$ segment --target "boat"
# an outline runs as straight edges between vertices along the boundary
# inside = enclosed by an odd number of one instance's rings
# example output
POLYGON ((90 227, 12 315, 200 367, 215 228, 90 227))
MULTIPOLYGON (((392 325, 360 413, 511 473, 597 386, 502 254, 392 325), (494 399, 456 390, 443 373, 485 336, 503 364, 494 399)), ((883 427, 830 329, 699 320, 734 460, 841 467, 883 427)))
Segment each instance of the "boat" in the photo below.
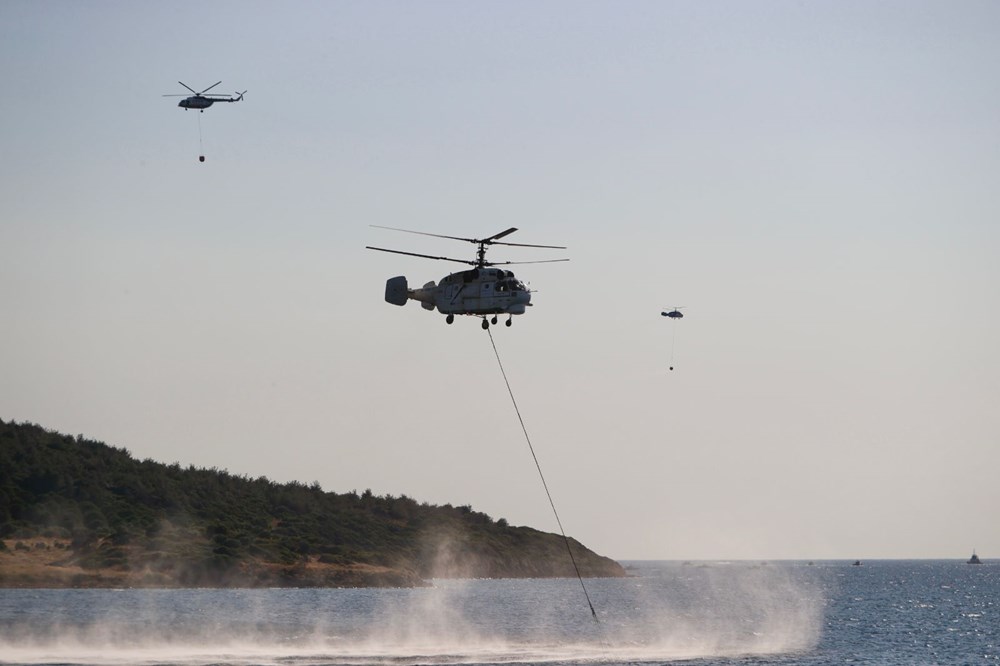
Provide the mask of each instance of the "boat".
POLYGON ((967 562, 969 564, 981 564, 981 560, 980 559, 974 550, 971 557, 970 558, 967 562))

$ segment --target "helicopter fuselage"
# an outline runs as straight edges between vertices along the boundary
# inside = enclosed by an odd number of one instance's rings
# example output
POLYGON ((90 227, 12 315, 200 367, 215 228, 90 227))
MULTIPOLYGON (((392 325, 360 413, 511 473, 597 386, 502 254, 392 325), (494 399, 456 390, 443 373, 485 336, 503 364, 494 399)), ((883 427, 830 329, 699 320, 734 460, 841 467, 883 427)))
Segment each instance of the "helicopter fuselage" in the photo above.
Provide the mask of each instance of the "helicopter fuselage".
POLYGON ((210 107, 216 100, 199 96, 195 96, 182 99, 177 106, 187 109, 204 109, 210 107))
POLYGON ((178 106, 187 109, 198 109, 203 110, 211 106, 217 102, 237 102, 242 100, 242 93, 240 96, 235 98, 227 97, 214 97, 194 96, 185 98, 178 103, 178 106))
POLYGON ((441 279, 440 284, 430 282, 419 288, 409 289, 404 277, 391 278, 386 284, 386 302, 403 306, 407 300, 418 300, 425 309, 438 311, 446 315, 471 315, 475 316, 503 314, 514 315, 524 314, 531 301, 531 294, 527 287, 510 271, 492 267, 484 267, 453 273, 441 279))

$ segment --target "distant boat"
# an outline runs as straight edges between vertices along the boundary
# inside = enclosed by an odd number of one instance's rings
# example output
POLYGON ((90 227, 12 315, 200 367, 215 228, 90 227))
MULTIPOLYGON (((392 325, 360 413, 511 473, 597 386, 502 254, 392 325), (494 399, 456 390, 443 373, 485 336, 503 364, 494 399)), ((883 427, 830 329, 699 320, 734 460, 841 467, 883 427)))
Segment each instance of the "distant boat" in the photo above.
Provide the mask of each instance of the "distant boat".
POLYGON ((853 564, 853 566, 861 566, 862 564, 860 560, 856 560, 853 564))
POLYGON ((975 550, 972 555, 968 561, 966 562, 969 564, 981 564, 981 561, 977 554, 976 555, 975 550))

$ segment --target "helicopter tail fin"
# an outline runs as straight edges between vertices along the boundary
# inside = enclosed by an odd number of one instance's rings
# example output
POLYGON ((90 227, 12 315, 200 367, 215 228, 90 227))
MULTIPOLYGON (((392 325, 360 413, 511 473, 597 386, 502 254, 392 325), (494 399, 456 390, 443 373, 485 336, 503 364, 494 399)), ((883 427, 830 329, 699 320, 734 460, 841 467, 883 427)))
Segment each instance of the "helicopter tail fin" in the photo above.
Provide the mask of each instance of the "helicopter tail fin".
POLYGON ((424 309, 433 311, 435 309, 436 305, 434 301, 434 292, 436 285, 434 281, 430 281, 425 284, 421 290, 415 295, 417 299, 421 301, 421 304, 424 309))
POLYGON ((387 279, 385 293, 385 301, 391 304, 402 306, 406 304, 408 297, 408 286, 406 278, 403 275, 387 279))

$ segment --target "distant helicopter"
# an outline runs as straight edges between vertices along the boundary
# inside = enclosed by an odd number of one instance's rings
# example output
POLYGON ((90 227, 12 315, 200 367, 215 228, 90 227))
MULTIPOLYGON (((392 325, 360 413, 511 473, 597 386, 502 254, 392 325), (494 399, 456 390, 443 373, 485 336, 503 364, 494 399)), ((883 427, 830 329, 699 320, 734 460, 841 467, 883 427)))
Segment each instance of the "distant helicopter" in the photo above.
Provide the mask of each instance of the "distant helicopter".
POLYGON ((481 316, 483 330, 498 322, 497 315, 508 314, 505 326, 512 326, 512 316, 524 314, 531 302, 531 291, 510 271, 493 267, 502 265, 563 262, 569 259, 516 262, 506 261, 498 262, 486 261, 485 257, 487 246, 494 245, 556 249, 567 249, 562 246, 534 245, 502 242, 498 240, 516 231, 513 227, 483 239, 465 238, 373 225, 378 228, 469 242, 478 246, 476 260, 463 260, 368 246, 367 249, 411 256, 469 264, 473 269, 447 275, 437 284, 432 281, 417 289, 410 289, 404 276, 393 277, 386 281, 385 300, 389 303, 403 307, 409 299, 420 301, 423 308, 432 311, 436 308, 446 316, 446 324, 452 324, 456 315, 481 316))
POLYGON ((674 348, 676 337, 676 321, 685 316, 680 311, 684 306, 676 307, 669 311, 665 310, 661 312, 662 316, 673 319, 675 322, 671 343, 670 361, 669 370, 672 371, 674 370, 673 360, 674 356, 674 348))
POLYGON ((185 94, 170 94, 162 96, 179 96, 186 97, 177 104, 186 110, 191 109, 198 109, 202 112, 211 106, 216 102, 238 102, 242 100, 246 90, 242 92, 234 92, 233 95, 204 95, 207 91, 222 83, 222 80, 200 92, 198 92, 182 82, 177 81, 183 86, 193 93, 193 97, 185 94))

